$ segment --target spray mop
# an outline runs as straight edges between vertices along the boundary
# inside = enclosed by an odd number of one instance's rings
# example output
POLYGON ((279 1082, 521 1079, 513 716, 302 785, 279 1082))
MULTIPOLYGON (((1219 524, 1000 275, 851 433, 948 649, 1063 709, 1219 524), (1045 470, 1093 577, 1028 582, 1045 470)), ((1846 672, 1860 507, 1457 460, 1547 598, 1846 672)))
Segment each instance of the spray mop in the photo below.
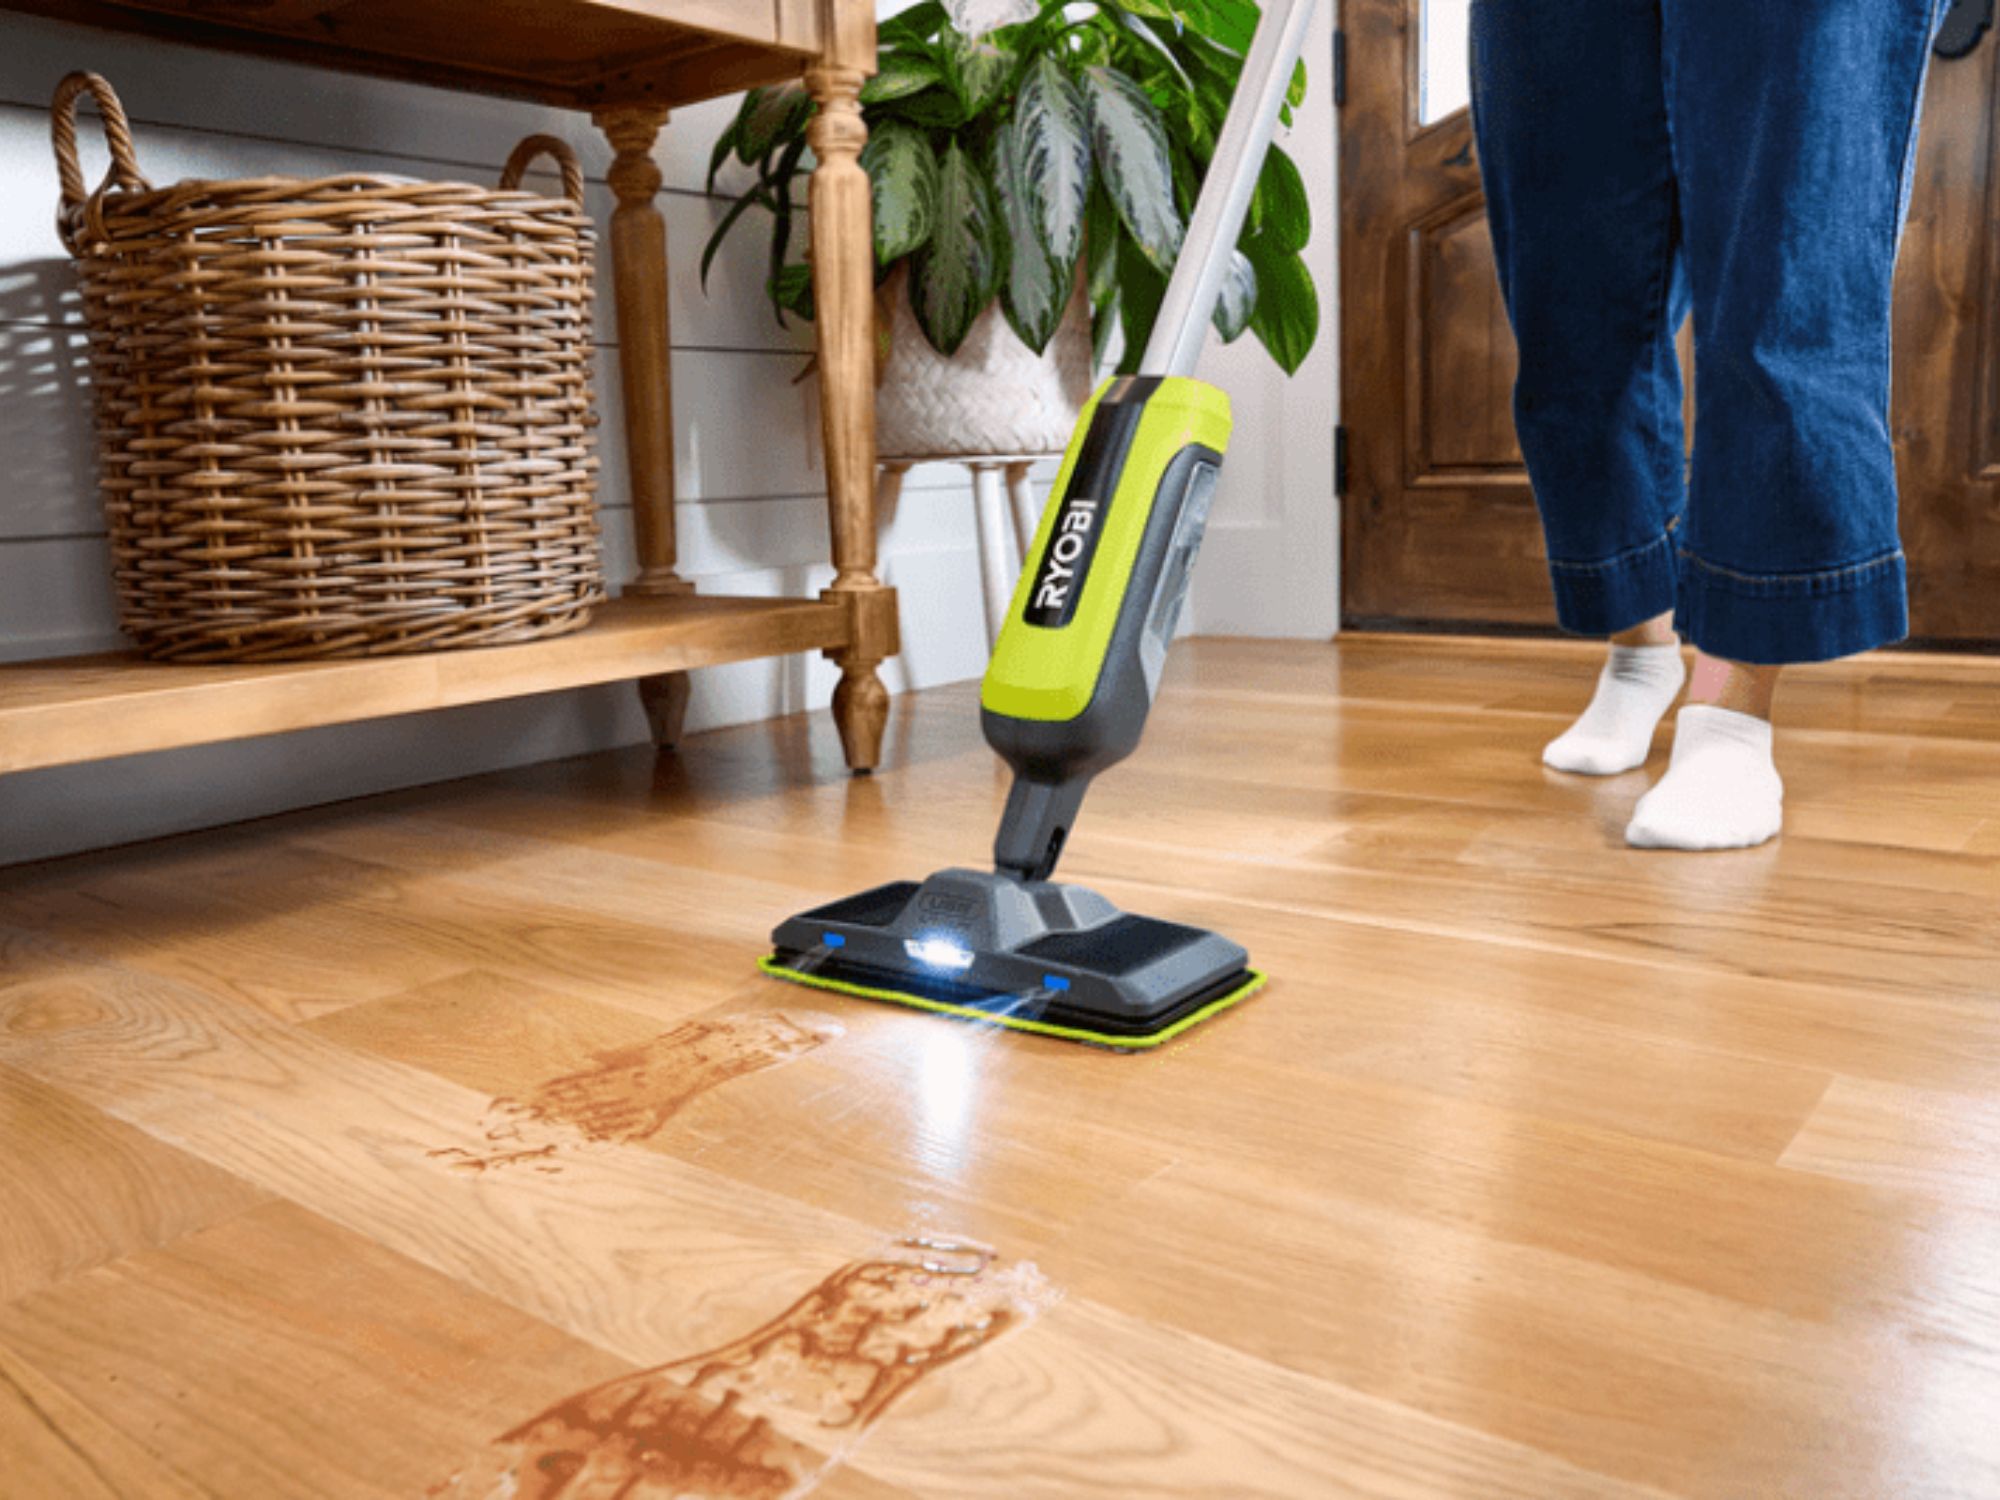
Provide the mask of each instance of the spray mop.
POLYGON ((1091 782, 1137 747, 1185 597, 1232 426, 1224 391, 1191 378, 1312 11, 1313 0, 1267 0, 1138 373, 1103 382, 1081 415, 1027 557, 980 691, 983 734, 1014 774, 988 871, 960 868, 878 887, 791 917, 776 928, 763 972, 794 983, 1121 1049, 1155 1046, 1250 995, 1265 982, 1240 945, 1209 930, 1122 912, 1098 892, 1051 879, 1091 782))

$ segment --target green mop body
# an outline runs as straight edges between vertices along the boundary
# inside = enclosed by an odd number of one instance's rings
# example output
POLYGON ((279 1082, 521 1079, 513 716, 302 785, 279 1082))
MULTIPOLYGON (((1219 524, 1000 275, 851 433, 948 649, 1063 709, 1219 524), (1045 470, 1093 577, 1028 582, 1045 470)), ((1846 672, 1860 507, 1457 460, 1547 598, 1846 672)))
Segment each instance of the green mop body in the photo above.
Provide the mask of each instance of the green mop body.
POLYGON ((981 689, 982 728, 1015 775, 994 847, 994 871, 948 869, 921 881, 888 884, 794 916, 777 927, 764 973, 821 989, 1118 1049, 1152 1048, 1249 996, 1265 982, 1237 943, 1199 928, 1121 912, 1098 893, 1049 880, 1091 780, 1137 747, 1186 593, 1232 424, 1227 394, 1185 375, 1197 357, 1302 38, 1313 0, 1268 0, 1139 374, 1106 381, 1081 416, 1030 550, 981 689))

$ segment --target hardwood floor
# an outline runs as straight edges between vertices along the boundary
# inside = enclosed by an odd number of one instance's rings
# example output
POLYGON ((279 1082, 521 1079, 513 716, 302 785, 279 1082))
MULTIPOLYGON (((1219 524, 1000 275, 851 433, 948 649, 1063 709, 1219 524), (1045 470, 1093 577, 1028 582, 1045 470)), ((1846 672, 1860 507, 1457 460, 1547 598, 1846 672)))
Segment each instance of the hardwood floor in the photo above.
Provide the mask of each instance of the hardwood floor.
POLYGON ((1267 992, 1155 1055, 1125 1057, 775 985, 751 968, 778 917, 862 885, 983 859, 1003 792, 966 684, 899 704, 879 775, 850 781, 825 715, 695 737, 677 757, 608 754, 0 874, 0 1487, 23 1497, 648 1495, 885 1500, 1176 1497, 1994 1497, 2000 1473, 2000 661, 1887 655, 1799 673, 1780 698, 1789 830, 1773 847, 1719 857, 1630 853, 1618 834, 1651 771, 1591 783, 1544 772, 1535 754, 1589 687, 1592 653, 1566 644, 1350 636, 1340 644, 1193 641, 1178 653, 1144 750, 1096 789, 1063 870, 1131 908, 1221 928, 1274 974, 1267 992))

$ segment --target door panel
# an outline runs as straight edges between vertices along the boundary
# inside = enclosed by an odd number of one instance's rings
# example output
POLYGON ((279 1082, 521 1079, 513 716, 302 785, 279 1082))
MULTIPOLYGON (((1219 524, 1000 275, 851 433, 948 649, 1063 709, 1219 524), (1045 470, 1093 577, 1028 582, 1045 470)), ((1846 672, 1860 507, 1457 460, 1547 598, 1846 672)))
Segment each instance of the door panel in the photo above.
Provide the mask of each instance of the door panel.
MULTIPOLYGON (((1343 601, 1348 624, 1554 625, 1540 532, 1510 418, 1515 349, 1498 295, 1468 113, 1439 106, 1463 95, 1463 0, 1344 0, 1349 87, 1341 135, 1343 420, 1349 433, 1349 484, 1343 511, 1343 601)), ((1895 302, 1894 418, 1916 638, 1958 644, 2000 645, 2000 47, 1988 33, 1957 58, 1934 60, 1895 302)), ((1693 434, 1693 325, 1679 338, 1693 434)), ((1960 0, 1962 11, 1991 13, 1993 0, 1960 0)))
POLYGON ((1550 618, 1538 523, 1510 421, 1515 352, 1498 292, 1467 110, 1440 107, 1465 98, 1464 0, 1345 0, 1349 97, 1341 118, 1343 419, 1349 433, 1347 493, 1343 507, 1344 608, 1349 624, 1477 622, 1539 623, 1550 618))
POLYGON ((1405 341, 1410 353, 1406 399, 1406 448, 1410 458, 1410 484, 1519 484, 1523 460, 1514 434, 1509 395, 1516 370, 1515 348, 1494 273, 1490 233, 1480 200, 1462 198, 1411 229, 1406 249, 1410 272, 1405 341))
MULTIPOLYGON (((1911 211, 1899 262, 1895 316, 1894 426, 1898 447, 1904 541, 1910 564, 1912 634, 1931 641, 2000 646, 2000 98, 2000 49, 1989 29, 1962 58, 1935 57, 1930 75, 1911 211)), ((1947 21, 1941 42, 1949 44, 1955 19, 1991 10, 1991 0, 1973 0, 1947 21)))

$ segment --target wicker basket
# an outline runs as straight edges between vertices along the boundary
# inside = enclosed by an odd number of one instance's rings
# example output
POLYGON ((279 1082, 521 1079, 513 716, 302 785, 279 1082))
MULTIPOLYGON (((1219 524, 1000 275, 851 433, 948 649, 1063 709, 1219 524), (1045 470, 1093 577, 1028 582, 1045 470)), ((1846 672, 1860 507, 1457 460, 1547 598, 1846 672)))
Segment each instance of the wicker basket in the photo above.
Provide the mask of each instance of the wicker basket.
POLYGON ((52 129, 63 194, 58 229, 79 266, 98 414, 101 476, 122 624, 148 657, 216 661, 316 659, 520 641, 577 629, 604 595, 596 525, 590 379, 592 242, 579 163, 564 143, 538 135, 520 143, 495 189, 366 175, 189 182, 155 191, 139 173, 127 119, 105 80, 82 72, 64 79, 55 96, 52 129), (103 185, 87 195, 76 148, 75 103, 87 91, 101 111, 113 162, 103 185), (523 169, 541 154, 560 164, 566 197, 553 200, 516 189, 523 169))

